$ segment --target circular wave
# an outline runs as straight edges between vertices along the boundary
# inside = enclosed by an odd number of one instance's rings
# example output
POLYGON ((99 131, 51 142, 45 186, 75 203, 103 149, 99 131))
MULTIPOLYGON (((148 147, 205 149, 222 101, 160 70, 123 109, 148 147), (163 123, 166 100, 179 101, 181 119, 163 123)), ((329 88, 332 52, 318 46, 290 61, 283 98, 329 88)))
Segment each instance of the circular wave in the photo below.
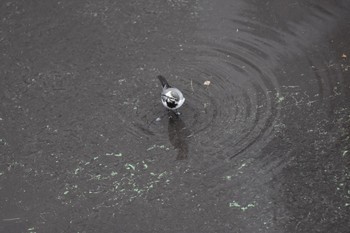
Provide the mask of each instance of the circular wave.
MULTIPOLYGON (((202 46, 195 49, 199 55, 195 60, 182 64, 185 74, 180 78, 173 80, 184 93, 186 100, 184 106, 180 109, 181 117, 191 132, 190 136, 196 148, 200 148, 200 152, 204 155, 225 158, 225 159, 234 158, 248 149, 261 143, 266 143, 273 128, 274 121, 278 116, 278 93, 279 87, 274 74, 268 70, 264 64, 266 57, 265 53, 252 45, 243 46, 245 42, 239 42, 233 49, 211 45, 202 46), (205 81, 210 81, 210 85, 204 85, 205 81), (253 49, 260 52, 254 54, 253 49)), ((129 127, 131 134, 154 138, 158 134, 160 142, 167 129, 163 124, 157 124, 157 122, 167 118, 166 111, 158 102, 153 100, 149 106, 140 106, 140 114, 136 123, 129 127)), ((158 99, 157 93, 153 93, 152 97, 158 99)))
MULTIPOLYGON (((233 19, 225 19, 221 26, 227 30, 216 29, 212 22, 200 22, 205 26, 197 32, 197 39, 192 43, 181 47, 183 59, 173 64, 178 75, 170 75, 170 82, 183 91, 186 99, 184 106, 180 110, 182 120, 190 131, 191 143, 198 153, 214 158, 231 159, 246 153, 262 150, 271 140, 275 135, 275 131, 278 127, 282 110, 287 110, 288 106, 302 104, 307 105, 316 102, 327 102, 334 91, 332 87, 337 84, 330 79, 334 74, 328 75, 327 72, 338 73, 330 64, 323 64, 328 58, 318 60, 310 56, 305 48, 310 45, 305 42, 302 46, 303 37, 302 30, 320 25, 311 18, 310 25, 291 22, 289 25, 284 25, 284 31, 257 21, 249 20, 245 17, 233 19), (288 74, 288 79, 285 71, 288 67, 287 61, 295 60, 295 64, 301 63, 305 72, 305 66, 309 66, 310 73, 288 74), (306 80, 289 78, 295 76, 299 77, 308 76, 306 80), (313 84, 319 88, 311 94, 313 84), (205 81, 210 81, 210 85, 205 85, 205 81), (301 54, 304 60, 300 59, 301 54)), ((168 130, 166 125, 168 117, 159 100, 159 93, 155 91, 150 94, 143 92, 146 99, 140 101, 151 103, 146 106, 140 104, 136 122, 129 126, 130 133, 165 143, 164 135, 168 130)), ((155 76, 145 89, 152 89, 156 84, 160 88, 155 76)), ((137 86, 142 85, 142 80, 139 78, 137 86)), ((292 68, 293 72, 299 72, 297 68, 292 68)), ((309 33, 308 37, 317 37, 309 33)))

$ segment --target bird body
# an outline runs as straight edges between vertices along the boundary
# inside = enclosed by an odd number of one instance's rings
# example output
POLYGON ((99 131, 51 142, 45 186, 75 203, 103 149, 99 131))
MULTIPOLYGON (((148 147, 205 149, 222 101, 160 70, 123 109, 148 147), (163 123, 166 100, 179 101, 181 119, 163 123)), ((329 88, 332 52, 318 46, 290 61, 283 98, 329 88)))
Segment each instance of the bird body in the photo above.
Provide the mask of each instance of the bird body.
POLYGON ((185 101, 185 99, 181 91, 174 87, 171 87, 163 76, 159 75, 158 78, 160 81, 163 88, 161 95, 161 101, 164 107, 171 110, 175 110, 181 107, 185 101))

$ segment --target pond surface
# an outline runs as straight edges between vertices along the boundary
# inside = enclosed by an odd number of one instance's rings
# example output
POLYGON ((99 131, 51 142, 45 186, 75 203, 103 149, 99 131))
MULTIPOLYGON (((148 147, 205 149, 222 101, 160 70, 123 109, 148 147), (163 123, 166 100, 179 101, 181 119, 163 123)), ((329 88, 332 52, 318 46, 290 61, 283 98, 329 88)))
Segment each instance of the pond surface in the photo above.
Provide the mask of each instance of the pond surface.
POLYGON ((350 225, 350 2, 345 0, 284 0, 260 1, 254 0, 216 1, 200 0, 92 1, 19 1, 3 1, 0 7, 0 99, 0 232, 209 232, 292 232, 349 232, 350 225), (181 114, 178 118, 163 107, 160 100, 161 87, 157 77, 160 73, 185 94, 186 102, 179 110, 181 114))

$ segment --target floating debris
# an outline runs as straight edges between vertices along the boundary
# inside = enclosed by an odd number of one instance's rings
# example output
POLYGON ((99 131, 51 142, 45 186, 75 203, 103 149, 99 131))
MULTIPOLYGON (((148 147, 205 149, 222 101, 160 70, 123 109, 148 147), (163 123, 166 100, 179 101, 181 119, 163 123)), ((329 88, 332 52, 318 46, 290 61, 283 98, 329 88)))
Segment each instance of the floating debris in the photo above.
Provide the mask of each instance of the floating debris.
POLYGON ((16 218, 2 219, 2 221, 14 221, 21 220, 21 218, 16 217, 16 218))
POLYGON ((206 86, 209 86, 211 83, 212 82, 208 80, 204 82, 205 87, 206 86))
POLYGON ((168 148, 164 145, 157 145, 155 144, 150 147, 146 149, 148 150, 146 151, 154 150, 152 149, 158 148, 168 150, 170 149, 168 148))
POLYGON ((245 164, 247 163, 244 163, 237 169, 239 170, 248 165, 245 164))
POLYGON ((120 85, 124 82, 126 82, 126 79, 119 79, 118 81, 120 85))
POLYGON ((152 150, 157 147, 155 146, 157 145, 154 145, 150 147, 146 150, 148 151, 152 150))
POLYGON ((111 172, 111 176, 115 176, 119 173, 113 171, 111 172))
POLYGON ((79 171, 83 170, 79 167, 77 168, 76 168, 74 173, 76 176, 79 172, 79 171))
POLYGON ((232 201, 234 202, 229 203, 229 207, 235 207, 240 208, 241 207, 240 204, 236 203, 238 202, 232 201))
POLYGON ((133 169, 131 170, 135 170, 136 167, 133 165, 129 163, 127 163, 126 165, 125 163, 125 168, 128 170, 133 169))
POLYGON ((122 157, 122 153, 106 153, 107 156, 113 156, 118 157, 122 157))
POLYGON ((255 207, 255 202, 253 203, 251 203, 245 206, 240 205, 238 202, 234 201, 233 201, 229 203, 229 207, 232 207, 240 209, 241 211, 245 211, 249 208, 251 208, 255 207))
POLYGON ((341 57, 341 58, 346 59, 347 59, 347 55, 343 53, 341 57))
POLYGON ((279 103, 283 102, 285 98, 282 96, 281 95, 281 94, 277 92, 276 96, 277 100, 277 103, 279 103))
POLYGON ((143 161, 142 161, 144 169, 147 169, 148 167, 148 165, 143 161))

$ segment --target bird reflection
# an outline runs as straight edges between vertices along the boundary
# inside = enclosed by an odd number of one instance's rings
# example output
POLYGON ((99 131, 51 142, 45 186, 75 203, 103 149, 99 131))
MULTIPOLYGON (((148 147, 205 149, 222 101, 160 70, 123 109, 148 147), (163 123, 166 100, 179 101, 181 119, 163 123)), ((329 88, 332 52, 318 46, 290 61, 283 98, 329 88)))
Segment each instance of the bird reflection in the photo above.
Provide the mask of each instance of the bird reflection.
POLYGON ((178 160, 182 160, 187 158, 188 156, 188 140, 191 135, 190 131, 187 129, 185 124, 182 120, 177 114, 172 111, 169 111, 168 116, 169 120, 168 125, 168 129, 169 139, 171 143, 178 152, 176 159, 178 160))

